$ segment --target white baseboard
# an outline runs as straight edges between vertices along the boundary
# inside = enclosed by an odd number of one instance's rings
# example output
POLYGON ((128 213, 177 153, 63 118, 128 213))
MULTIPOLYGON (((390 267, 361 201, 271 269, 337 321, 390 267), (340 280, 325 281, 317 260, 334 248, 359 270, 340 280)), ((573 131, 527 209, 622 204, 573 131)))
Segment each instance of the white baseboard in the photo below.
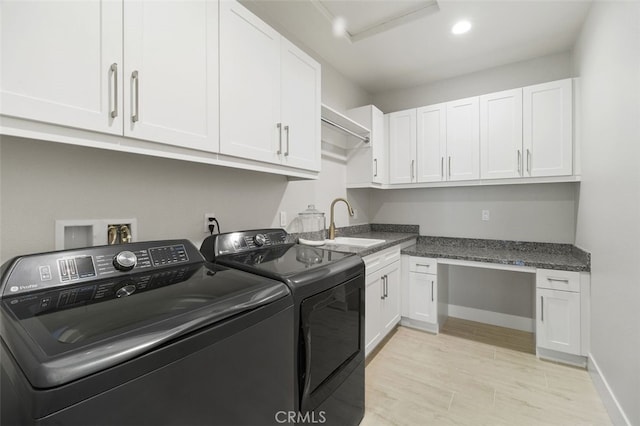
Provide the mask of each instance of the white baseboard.
POLYGON ((439 324, 433 324, 411 319, 406 317, 402 317, 400 324, 404 326, 428 332, 434 334, 439 334, 439 324))
POLYGON ((535 319, 506 314, 454 305, 448 304, 448 315, 452 317, 458 318, 509 328, 515 329, 528 332, 534 332, 535 328, 535 319))
POLYGON ((631 426, 631 423, 619 403, 607 381, 599 367, 592 353, 589 353, 588 360, 588 370, 592 379, 592 381, 603 402, 611 420, 613 425, 624 425, 631 426))

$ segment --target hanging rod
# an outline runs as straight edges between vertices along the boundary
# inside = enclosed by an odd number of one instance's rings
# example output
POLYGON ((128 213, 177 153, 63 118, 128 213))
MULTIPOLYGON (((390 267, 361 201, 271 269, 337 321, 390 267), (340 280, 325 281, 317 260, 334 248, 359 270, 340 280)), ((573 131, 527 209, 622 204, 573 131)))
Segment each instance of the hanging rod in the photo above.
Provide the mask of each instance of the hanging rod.
POLYGON ((370 138, 369 137, 360 135, 330 120, 323 117, 322 116, 321 120, 326 123, 335 127, 361 140, 365 142, 365 143, 369 143, 370 142, 370 138))

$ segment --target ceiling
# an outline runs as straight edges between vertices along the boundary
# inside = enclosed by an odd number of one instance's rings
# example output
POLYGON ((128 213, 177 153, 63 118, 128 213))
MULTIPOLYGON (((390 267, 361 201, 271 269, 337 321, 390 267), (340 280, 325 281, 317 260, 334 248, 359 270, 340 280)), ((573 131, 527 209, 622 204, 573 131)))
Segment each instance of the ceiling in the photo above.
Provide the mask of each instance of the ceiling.
POLYGON ((511 1, 392 0, 245 0, 241 2, 285 35, 302 43, 348 78, 372 94, 424 84, 506 64, 570 50, 573 46, 590 7, 590 1, 511 1), (451 32, 451 26, 460 19, 468 19, 474 27, 467 34, 455 36, 451 32), (333 23, 338 16, 346 28, 346 35, 334 36, 333 23))

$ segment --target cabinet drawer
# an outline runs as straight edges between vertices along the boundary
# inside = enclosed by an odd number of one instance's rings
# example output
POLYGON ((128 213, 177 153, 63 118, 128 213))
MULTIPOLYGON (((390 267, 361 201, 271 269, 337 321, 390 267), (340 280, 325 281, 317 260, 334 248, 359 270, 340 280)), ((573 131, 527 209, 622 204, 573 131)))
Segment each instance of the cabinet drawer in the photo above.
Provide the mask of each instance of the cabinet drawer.
POLYGON ((400 260, 400 246, 395 246, 370 255, 363 258, 365 265, 367 274, 374 272, 383 267, 389 264, 400 260))
POLYGON ((437 274, 437 260, 432 258, 416 257, 409 257, 409 271, 412 272, 431 274, 437 274))
POLYGON ((576 292, 580 292, 580 276, 579 272, 557 270, 537 269, 536 274, 536 287, 549 289, 576 292))

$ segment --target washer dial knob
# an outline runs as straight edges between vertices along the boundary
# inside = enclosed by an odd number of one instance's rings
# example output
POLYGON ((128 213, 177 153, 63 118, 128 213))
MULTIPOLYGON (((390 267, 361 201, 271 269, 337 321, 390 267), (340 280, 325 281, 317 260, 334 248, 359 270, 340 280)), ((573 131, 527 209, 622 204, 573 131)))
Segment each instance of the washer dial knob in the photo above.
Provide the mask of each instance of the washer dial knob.
POLYGON ((263 234, 256 234, 254 238, 254 242, 258 247, 263 246, 266 242, 266 236, 263 234))
POLYGON ((134 268, 137 263, 137 256, 133 252, 129 251, 120 251, 113 259, 113 264, 116 269, 122 271, 128 271, 134 268))

